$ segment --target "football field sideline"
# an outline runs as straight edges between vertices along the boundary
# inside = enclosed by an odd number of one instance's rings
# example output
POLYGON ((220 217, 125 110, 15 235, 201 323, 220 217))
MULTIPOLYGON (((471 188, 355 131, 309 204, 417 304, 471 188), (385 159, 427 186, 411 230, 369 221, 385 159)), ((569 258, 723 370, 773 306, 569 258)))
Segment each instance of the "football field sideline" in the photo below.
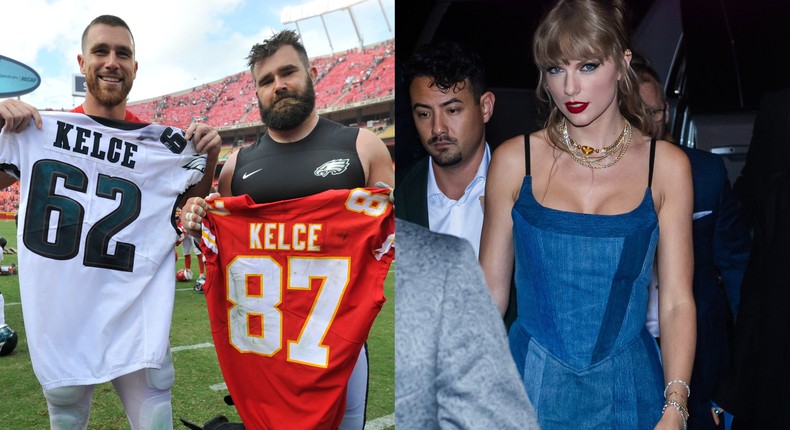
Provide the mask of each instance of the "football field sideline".
MULTIPOLYGON (((394 414, 388 415, 376 418, 365 423, 365 430, 382 430, 394 428, 395 422, 394 414)), ((211 343, 200 343, 198 344, 172 347, 171 352, 176 352, 208 348, 212 348, 215 346, 211 343)), ((220 391, 228 389, 224 382, 222 383, 214 384, 208 387, 213 391, 220 391)))
MULTIPOLYGON (((226 415, 230 421, 240 421, 237 411, 226 406, 221 398, 224 393, 211 390, 209 386, 224 382, 218 364, 207 313, 205 296, 194 291, 194 281, 175 284, 176 290, 170 338, 175 365, 177 385, 173 392, 173 416, 184 416, 193 422, 205 422, 219 413, 226 415)), ((36 378, 31 365, 21 303, 21 293, 17 276, 0 276, 0 289, 5 299, 5 321, 21 335, 15 352, 0 359, 0 373, 4 382, 0 398, 26 399, 11 408, 0 408, 0 429, 25 430, 33 428, 48 428, 48 413, 39 382, 36 378)), ((369 335, 370 353, 370 389, 366 425, 366 430, 388 430, 394 428, 394 339, 395 265, 393 261, 385 285, 386 303, 377 317, 369 335)), ((120 400, 110 382, 97 385, 92 405, 90 421, 91 428, 128 430, 126 415, 120 400)), ((13 221, 0 221, 0 236, 5 237, 10 247, 16 247, 17 234, 13 221)), ((3 263, 18 265, 17 254, 6 254, 3 263)), ((177 263, 177 270, 184 267, 183 255, 177 263)), ((175 420, 174 424, 177 429, 181 424, 175 420)))

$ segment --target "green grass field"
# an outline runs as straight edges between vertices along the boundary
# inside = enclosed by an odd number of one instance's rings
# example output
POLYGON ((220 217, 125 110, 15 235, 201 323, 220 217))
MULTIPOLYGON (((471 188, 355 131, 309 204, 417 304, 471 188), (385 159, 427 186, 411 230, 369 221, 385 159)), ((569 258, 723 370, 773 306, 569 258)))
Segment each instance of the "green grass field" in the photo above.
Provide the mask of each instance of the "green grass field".
MULTIPOLYGON (((219 388, 223 382, 215 351, 211 345, 212 341, 204 296, 192 290, 193 282, 176 283, 175 304, 170 341, 172 347, 176 378, 172 393, 174 428, 186 428, 178 420, 178 416, 200 424, 219 414, 225 415, 232 421, 240 421, 235 409, 222 401, 228 390, 219 388)), ((11 355, 0 358, 0 430, 48 429, 49 425, 46 403, 39 384, 32 370, 23 322, 17 276, 0 276, 0 290, 5 298, 5 322, 19 333, 19 343, 11 355)), ((370 383, 366 430, 394 429, 394 264, 384 288, 389 300, 376 320, 368 342, 370 361, 370 383)), ((111 384, 106 383, 96 386, 89 425, 89 429, 129 429, 123 408, 111 384)), ((13 221, 0 221, 0 235, 8 240, 8 247, 17 248, 16 228, 13 221)), ((17 264, 17 255, 6 254, 1 265, 17 264)), ((180 257, 178 268, 183 267, 183 257, 179 246, 180 257)), ((197 274, 197 265, 193 258, 192 270, 197 274)), ((57 276, 53 276, 52 282, 58 282, 57 276)))

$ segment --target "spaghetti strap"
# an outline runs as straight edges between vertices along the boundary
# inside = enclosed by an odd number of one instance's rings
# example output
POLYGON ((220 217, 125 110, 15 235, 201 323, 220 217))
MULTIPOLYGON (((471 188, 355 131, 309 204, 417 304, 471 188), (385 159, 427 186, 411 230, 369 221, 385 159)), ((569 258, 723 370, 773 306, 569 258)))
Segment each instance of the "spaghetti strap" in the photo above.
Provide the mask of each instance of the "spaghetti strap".
POLYGON ((531 172, 530 153, 529 135, 524 135, 525 139, 524 149, 525 151, 525 176, 530 176, 531 172))
POLYGON ((652 187, 652 180, 654 168, 655 150, 656 143, 656 139, 657 138, 653 137, 650 144, 650 150, 649 167, 648 188, 652 187))

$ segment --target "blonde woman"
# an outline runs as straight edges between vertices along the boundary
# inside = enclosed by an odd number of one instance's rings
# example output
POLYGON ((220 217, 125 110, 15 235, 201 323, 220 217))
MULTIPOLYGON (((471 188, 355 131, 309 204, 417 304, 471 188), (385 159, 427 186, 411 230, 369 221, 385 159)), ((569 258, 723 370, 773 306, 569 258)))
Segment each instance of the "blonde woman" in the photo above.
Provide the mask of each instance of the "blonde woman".
POLYGON ((695 341, 695 308, 692 293, 693 252, 691 231, 693 196, 689 160, 674 144, 650 137, 651 121, 640 101, 636 79, 629 67, 631 57, 624 23, 622 2, 602 0, 560 0, 547 12, 536 31, 533 43, 534 59, 541 71, 537 93, 549 111, 544 130, 507 140, 495 152, 489 169, 480 257, 491 294, 502 313, 507 306, 511 272, 515 271, 519 315, 509 333, 511 351, 543 430, 603 428, 624 429, 685 429, 695 341), (662 347, 660 353, 645 326, 646 305, 654 255, 661 284, 659 296, 662 347))

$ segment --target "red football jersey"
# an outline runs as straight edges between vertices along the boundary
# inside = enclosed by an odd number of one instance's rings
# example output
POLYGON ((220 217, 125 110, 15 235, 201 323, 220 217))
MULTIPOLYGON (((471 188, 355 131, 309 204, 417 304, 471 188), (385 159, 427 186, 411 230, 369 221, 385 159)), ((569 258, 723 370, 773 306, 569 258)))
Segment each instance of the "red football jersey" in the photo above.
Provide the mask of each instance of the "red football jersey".
POLYGON ((201 245, 208 269, 204 287, 215 345, 224 378, 245 426, 257 429, 336 429, 343 419, 347 383, 371 327, 384 302, 384 282, 394 256, 394 216, 388 189, 359 188, 351 190, 331 190, 307 197, 257 205, 246 195, 215 200, 205 220, 201 245))

